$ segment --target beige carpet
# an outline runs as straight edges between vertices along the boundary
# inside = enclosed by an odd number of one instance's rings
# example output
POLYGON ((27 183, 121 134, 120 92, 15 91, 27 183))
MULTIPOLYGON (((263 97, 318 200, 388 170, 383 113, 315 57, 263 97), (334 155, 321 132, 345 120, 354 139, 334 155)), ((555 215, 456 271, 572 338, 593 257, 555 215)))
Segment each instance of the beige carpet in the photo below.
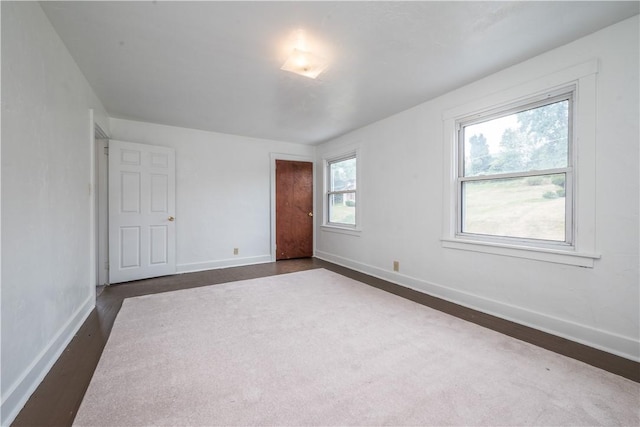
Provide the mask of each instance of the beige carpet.
POLYGON ((323 269, 127 299, 118 315, 111 335, 76 418, 75 425, 131 426, 146 425, 178 426, 191 425, 453 425, 639 425, 640 385, 631 381, 403 299, 323 269))

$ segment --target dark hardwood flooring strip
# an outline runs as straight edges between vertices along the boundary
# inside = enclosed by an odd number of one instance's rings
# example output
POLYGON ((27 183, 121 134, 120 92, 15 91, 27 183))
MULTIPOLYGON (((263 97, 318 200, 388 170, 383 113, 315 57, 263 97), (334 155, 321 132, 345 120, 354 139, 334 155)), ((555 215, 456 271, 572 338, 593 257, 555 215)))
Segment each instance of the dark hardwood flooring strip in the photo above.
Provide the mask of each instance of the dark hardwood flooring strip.
POLYGON ((640 364, 623 358, 531 328, 473 310, 340 266, 314 258, 308 258, 247 266, 213 270, 137 281, 102 288, 97 298, 95 308, 14 421, 11 426, 71 426, 107 341, 117 315, 125 298, 230 282, 318 268, 325 268, 391 293, 499 332, 589 364, 640 383, 640 364))

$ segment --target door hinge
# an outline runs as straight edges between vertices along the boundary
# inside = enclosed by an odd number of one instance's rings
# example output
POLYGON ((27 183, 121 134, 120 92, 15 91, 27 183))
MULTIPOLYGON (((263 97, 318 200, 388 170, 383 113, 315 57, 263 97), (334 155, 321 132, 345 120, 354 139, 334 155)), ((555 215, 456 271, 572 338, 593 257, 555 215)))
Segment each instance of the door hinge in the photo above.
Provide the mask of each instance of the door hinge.
POLYGON ((104 148, 104 154, 108 156, 109 154, 109 148, 110 147, 106 146, 104 148))

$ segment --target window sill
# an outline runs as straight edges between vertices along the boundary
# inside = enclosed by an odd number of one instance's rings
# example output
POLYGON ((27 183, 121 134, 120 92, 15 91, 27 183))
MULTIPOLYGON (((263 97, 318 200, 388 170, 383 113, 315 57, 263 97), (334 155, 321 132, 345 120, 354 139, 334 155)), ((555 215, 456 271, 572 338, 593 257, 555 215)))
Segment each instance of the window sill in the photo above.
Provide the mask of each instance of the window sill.
POLYGON ((343 227, 332 225, 327 225, 325 224, 320 227, 322 231, 326 232, 330 232, 349 235, 359 237, 361 233, 361 229, 348 227, 343 227))
POLYGON ((595 260, 600 258, 600 254, 569 251, 553 249, 519 246, 500 243, 445 238, 441 240, 444 248, 472 251, 541 261, 589 268, 593 268, 595 260))

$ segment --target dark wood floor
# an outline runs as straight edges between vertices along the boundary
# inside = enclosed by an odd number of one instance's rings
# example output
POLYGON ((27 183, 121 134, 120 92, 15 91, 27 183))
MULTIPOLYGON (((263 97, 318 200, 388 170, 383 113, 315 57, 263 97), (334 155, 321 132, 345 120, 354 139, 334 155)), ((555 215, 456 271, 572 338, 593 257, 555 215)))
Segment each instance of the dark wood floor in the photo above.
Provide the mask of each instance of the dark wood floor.
POLYGON ((640 364, 599 350, 482 313, 333 264, 312 258, 206 271, 144 280, 106 287, 98 295, 95 308, 58 360, 17 417, 12 426, 67 426, 71 425, 96 367, 124 298, 217 284, 318 268, 325 268, 411 300, 466 320, 609 371, 640 383, 640 364))

